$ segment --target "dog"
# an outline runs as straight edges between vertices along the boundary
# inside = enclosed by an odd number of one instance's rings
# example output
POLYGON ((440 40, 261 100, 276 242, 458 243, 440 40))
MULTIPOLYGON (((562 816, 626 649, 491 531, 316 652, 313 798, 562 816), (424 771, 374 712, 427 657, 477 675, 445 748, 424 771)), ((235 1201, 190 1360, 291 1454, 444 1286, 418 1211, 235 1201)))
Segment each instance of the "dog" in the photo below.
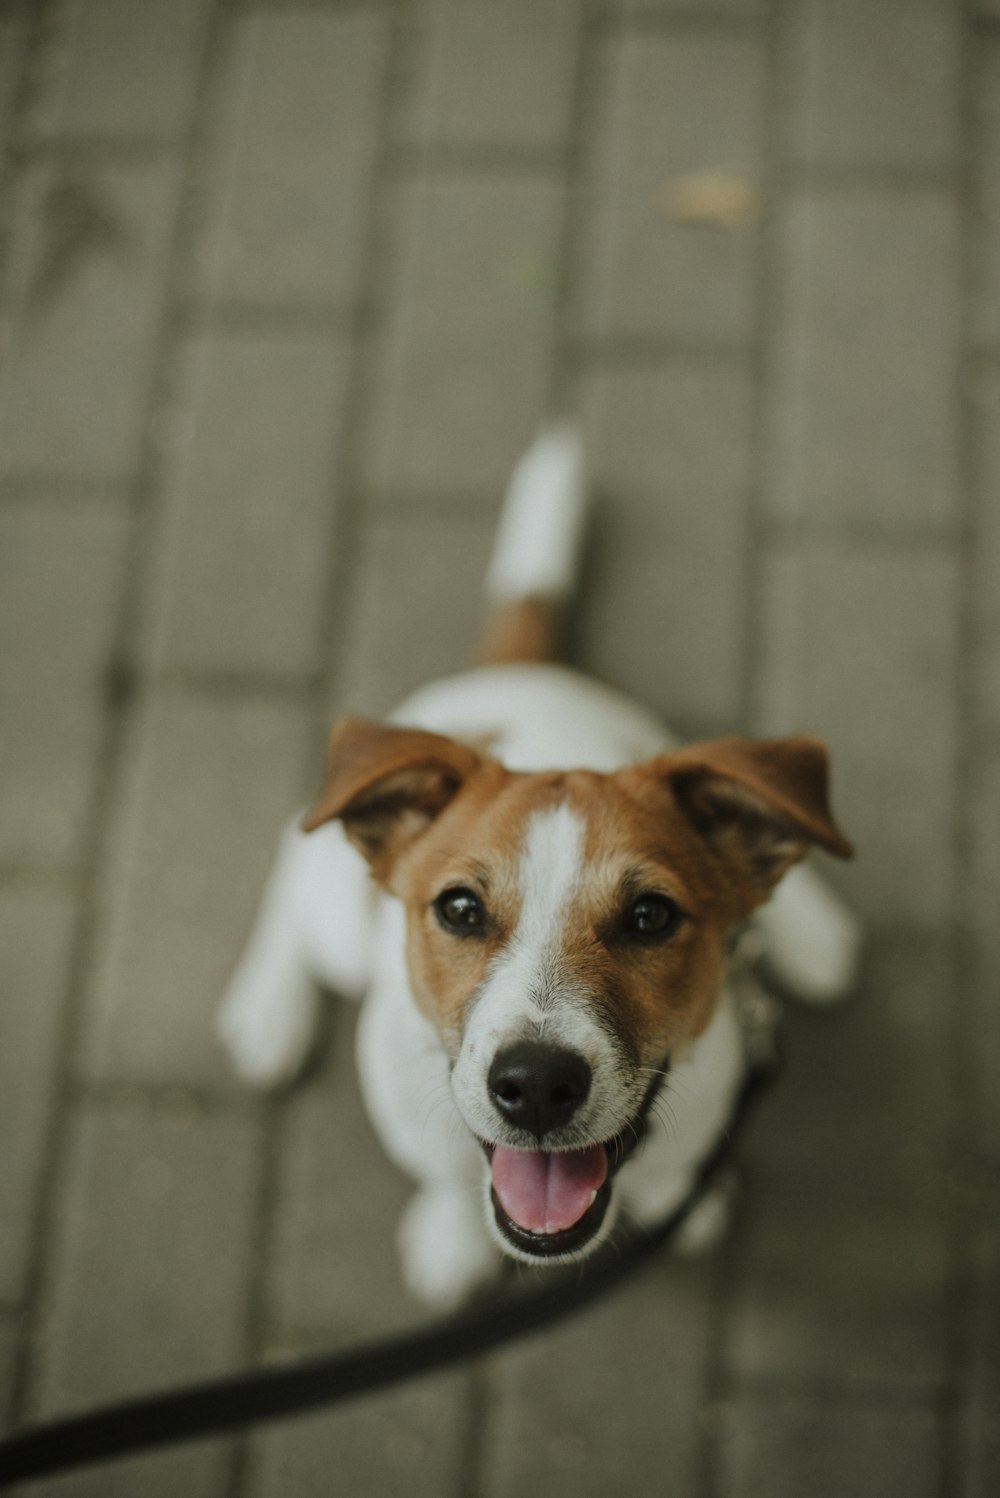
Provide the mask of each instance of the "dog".
POLYGON ((770 967, 785 987, 815 1001, 833 1000, 851 987, 860 943, 857 920, 813 872, 797 866, 813 845, 844 859, 853 851, 829 811, 825 745, 806 736, 758 741, 733 736, 681 747, 658 719, 628 697, 557 662, 559 617, 574 591, 586 505, 581 442, 572 428, 546 430, 520 461, 508 489, 486 585, 490 608, 482 665, 418 691, 384 725, 348 718, 333 730, 325 786, 307 817, 285 833, 256 926, 220 1010, 220 1035, 241 1078, 268 1088, 295 1077, 311 1046, 318 1017, 318 985, 363 999, 356 1055, 365 1103, 388 1156, 418 1183, 399 1230, 404 1277, 414 1294, 440 1309, 455 1306, 493 1279, 505 1256, 534 1265, 571 1264, 596 1250, 621 1216, 647 1225, 679 1204, 725 1128, 748 1067, 744 1040, 726 976, 733 936, 752 916, 770 967))

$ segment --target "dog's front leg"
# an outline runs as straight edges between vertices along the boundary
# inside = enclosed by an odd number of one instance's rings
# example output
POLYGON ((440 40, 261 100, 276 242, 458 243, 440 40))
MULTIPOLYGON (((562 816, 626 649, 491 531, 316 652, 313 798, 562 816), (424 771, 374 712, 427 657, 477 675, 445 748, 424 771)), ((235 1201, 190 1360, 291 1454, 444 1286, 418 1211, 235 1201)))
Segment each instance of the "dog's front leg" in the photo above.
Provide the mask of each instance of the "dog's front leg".
MULTIPOLYGON (((419 1185, 404 1213, 398 1231, 403 1278, 414 1296, 439 1310, 454 1308, 496 1277, 501 1258, 486 1226, 485 1207, 487 1168, 483 1151, 462 1120, 452 1099, 449 1062, 430 1024, 420 1015, 411 997, 402 955, 400 930, 383 930, 379 941, 380 967, 365 1003, 357 1033, 358 1072, 368 1111, 387 1155, 419 1185)), ((398 925, 402 911, 387 909, 387 926, 398 925)))
POLYGON ((367 868, 336 825, 306 836, 294 823, 284 833, 252 933, 221 1005, 217 1021, 219 1033, 238 1075, 254 1086, 271 1087, 290 1080, 301 1067, 316 1031, 320 983, 341 993, 358 997, 369 981, 373 894, 367 868))

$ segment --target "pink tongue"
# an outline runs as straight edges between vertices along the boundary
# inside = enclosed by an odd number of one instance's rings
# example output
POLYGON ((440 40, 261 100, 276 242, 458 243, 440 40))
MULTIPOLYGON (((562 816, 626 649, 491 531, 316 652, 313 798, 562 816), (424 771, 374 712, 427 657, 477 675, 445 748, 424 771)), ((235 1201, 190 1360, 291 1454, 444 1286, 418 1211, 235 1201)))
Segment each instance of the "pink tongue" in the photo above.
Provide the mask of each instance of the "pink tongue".
POLYGON ((492 1159, 492 1185, 501 1206, 511 1220, 525 1230, 535 1233, 555 1233, 573 1226, 584 1214, 607 1177, 608 1161, 603 1144, 580 1150, 558 1153, 523 1151, 496 1146, 492 1159))

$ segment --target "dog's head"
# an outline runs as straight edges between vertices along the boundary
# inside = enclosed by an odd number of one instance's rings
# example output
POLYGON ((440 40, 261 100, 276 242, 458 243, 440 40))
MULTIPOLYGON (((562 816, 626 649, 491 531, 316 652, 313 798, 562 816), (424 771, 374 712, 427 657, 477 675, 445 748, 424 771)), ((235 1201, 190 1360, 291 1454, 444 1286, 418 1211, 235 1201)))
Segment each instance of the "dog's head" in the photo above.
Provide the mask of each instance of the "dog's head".
POLYGON ((827 758, 821 741, 803 737, 764 741, 729 738, 698 744, 608 775, 585 771, 520 774, 466 745, 435 734, 347 719, 333 733, 327 784, 305 827, 339 818, 381 884, 407 907, 407 955, 413 993, 449 1056, 454 1102, 490 1160, 493 1231, 509 1254, 532 1261, 577 1258, 600 1242, 618 1168, 668 1061, 708 1026, 720 991, 730 932, 770 895, 781 875, 815 843, 842 857, 853 851, 832 820, 827 798, 827 758))

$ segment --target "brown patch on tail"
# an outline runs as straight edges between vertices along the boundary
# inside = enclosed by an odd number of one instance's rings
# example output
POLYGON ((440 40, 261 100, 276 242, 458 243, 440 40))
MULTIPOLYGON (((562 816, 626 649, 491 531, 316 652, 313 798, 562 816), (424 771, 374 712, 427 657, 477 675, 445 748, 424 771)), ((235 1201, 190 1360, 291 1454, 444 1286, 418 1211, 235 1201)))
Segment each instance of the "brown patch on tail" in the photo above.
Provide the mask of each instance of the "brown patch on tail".
POLYGON ((537 597, 528 597, 494 605, 488 618, 480 658, 481 664, 488 665, 557 661, 560 656, 560 609, 553 601, 537 597))

